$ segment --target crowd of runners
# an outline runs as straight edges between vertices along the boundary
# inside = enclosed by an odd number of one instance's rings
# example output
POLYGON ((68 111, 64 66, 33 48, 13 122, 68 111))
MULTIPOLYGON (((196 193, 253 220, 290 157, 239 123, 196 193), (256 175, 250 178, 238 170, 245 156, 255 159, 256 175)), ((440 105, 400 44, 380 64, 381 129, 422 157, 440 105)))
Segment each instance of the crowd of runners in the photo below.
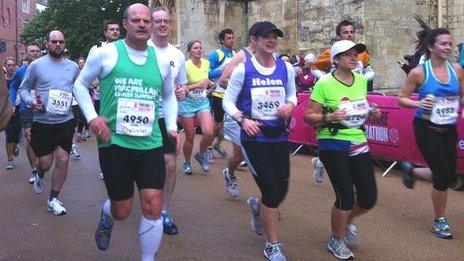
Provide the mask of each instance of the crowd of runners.
MULTIPOLYGON (((4 62, 11 103, 16 109, 6 128, 6 170, 15 168, 14 157, 18 155, 18 142, 24 142, 31 170, 27 177, 36 193, 43 193, 45 187, 50 187, 50 195, 46 203, 47 210, 56 215, 67 214, 66 208, 58 198, 67 175, 70 156, 79 159, 78 142, 83 142, 92 135, 96 135, 101 171, 98 176, 104 181, 108 195, 101 207, 101 213, 95 233, 95 241, 99 250, 108 250, 115 221, 126 219, 132 210, 135 181, 139 193, 142 212, 138 234, 141 260, 155 260, 163 234, 175 235, 181 232, 169 213, 177 172, 192 176, 192 164, 198 163, 205 175, 217 156, 228 158, 227 167, 222 171, 227 195, 235 198, 240 194, 235 170, 240 167, 247 166, 262 195, 247 199, 253 232, 265 236, 264 255, 268 260, 286 260, 278 235, 279 208, 287 193, 291 169, 288 148, 288 123, 297 102, 296 91, 310 91, 311 102, 304 114, 304 120, 316 128, 320 158, 313 158, 316 181, 322 182, 325 169, 334 189, 336 199, 331 212, 331 230, 326 249, 338 259, 354 259, 353 249, 359 244, 355 218, 373 208, 377 200, 377 190, 373 166, 363 125, 367 118, 380 118, 380 109, 366 100, 367 91, 372 90, 374 73, 366 46, 357 42, 354 24, 346 20, 339 23, 331 46, 317 56, 311 53, 302 58, 277 53, 279 39, 286 36, 273 22, 265 21, 254 23, 248 30, 248 45, 237 52, 233 50, 235 33, 230 29, 221 30, 217 38, 221 46, 206 57, 200 39, 193 39, 186 47, 188 58, 169 42, 172 26, 170 12, 161 6, 151 10, 143 4, 134 4, 125 9, 122 23, 116 20, 107 21, 103 28, 106 41, 93 47, 87 55, 74 62, 65 57, 66 38, 61 30, 52 30, 45 36, 46 54, 42 56, 39 43, 29 43, 26 47, 24 61, 18 69, 16 60, 10 57, 4 62), (224 138, 232 143, 232 151, 226 151, 222 145, 224 138), (46 172, 52 172, 51 185, 43 184, 46 172), (198 151, 193 151, 194 138, 201 134, 198 151), (182 164, 177 171, 176 160, 182 151, 182 164), (125 38, 120 40, 121 25, 127 32, 125 38), (181 134, 186 137, 181 144, 181 134)), ((434 235, 440 238, 452 238, 451 227, 446 217, 447 188, 455 181, 458 106, 463 102, 464 78, 462 67, 448 61, 452 53, 452 41, 448 29, 428 29, 418 45, 424 53, 423 63, 410 71, 398 98, 399 105, 417 110, 412 127, 419 147, 431 170, 432 200, 435 213, 431 227, 434 235), (419 100, 410 99, 412 92, 418 92, 419 100)), ((409 168, 404 178, 411 189, 414 181, 409 168)))

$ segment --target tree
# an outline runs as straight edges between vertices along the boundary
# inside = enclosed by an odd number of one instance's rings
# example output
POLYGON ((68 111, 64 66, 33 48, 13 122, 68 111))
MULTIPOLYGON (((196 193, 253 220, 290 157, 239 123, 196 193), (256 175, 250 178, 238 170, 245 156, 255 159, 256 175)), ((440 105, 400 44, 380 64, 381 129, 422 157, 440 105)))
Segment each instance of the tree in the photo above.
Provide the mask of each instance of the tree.
POLYGON ((92 46, 104 40, 103 31, 103 24, 105 20, 114 19, 122 21, 124 11, 126 7, 132 4, 141 2, 147 5, 147 1, 132 0, 50 0, 46 9, 33 18, 23 29, 20 36, 23 43, 36 42, 40 44, 44 43, 46 34, 53 29, 60 29, 64 33, 66 41, 66 48, 70 51, 72 58, 76 58, 80 56, 87 56, 88 52, 92 46))

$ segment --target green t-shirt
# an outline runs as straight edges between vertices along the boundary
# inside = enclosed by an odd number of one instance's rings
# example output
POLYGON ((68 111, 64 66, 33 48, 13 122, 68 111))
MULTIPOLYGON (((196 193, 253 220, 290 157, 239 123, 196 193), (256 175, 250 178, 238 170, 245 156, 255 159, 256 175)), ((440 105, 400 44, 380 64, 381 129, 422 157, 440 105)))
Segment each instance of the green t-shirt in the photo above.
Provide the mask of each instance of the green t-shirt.
MULTIPOLYGON (((367 79, 363 76, 354 72, 354 81, 351 87, 342 83, 333 76, 333 74, 327 75, 316 82, 315 86, 311 95, 311 99, 334 111, 339 108, 340 101, 345 100, 349 100, 353 101, 358 100, 365 99, 367 91, 367 79)), ((358 128, 340 129, 336 135, 332 135, 327 128, 323 128, 317 132, 317 139, 330 139, 343 140, 357 142, 366 142, 367 140, 363 131, 358 128)))
POLYGON ((163 86, 163 80, 159 70, 154 49, 149 46, 147 50, 147 59, 144 65, 138 65, 132 62, 130 59, 122 39, 115 42, 118 53, 118 60, 112 71, 106 76, 100 79, 101 99, 100 115, 107 118, 111 132, 111 138, 109 142, 99 141, 98 147, 107 147, 114 144, 125 148, 141 150, 145 150, 157 148, 162 146, 162 138, 158 124, 158 106, 163 86))

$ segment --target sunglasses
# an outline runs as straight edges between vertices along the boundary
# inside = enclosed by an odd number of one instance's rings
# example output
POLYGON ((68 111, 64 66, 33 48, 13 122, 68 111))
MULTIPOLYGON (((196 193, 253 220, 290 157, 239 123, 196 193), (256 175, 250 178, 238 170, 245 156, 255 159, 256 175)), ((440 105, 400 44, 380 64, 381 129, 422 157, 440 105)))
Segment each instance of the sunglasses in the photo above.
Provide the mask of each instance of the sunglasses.
POLYGON ((51 40, 50 42, 53 44, 63 44, 66 42, 63 40, 51 40))

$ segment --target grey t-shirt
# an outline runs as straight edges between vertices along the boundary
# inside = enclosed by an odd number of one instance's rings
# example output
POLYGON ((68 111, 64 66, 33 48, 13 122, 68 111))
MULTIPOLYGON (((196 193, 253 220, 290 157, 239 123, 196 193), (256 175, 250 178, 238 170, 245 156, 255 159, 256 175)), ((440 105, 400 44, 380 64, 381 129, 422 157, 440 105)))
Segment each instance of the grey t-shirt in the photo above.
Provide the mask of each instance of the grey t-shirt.
POLYGON ((40 96, 43 100, 44 110, 34 110, 34 121, 49 124, 58 123, 62 123, 73 119, 73 113, 71 107, 73 84, 79 74, 79 70, 77 64, 65 58, 59 62, 53 61, 49 54, 32 62, 28 67, 23 80, 19 89, 20 94, 22 99, 31 104, 33 99, 40 96), (31 93, 31 90, 36 91, 31 93))

